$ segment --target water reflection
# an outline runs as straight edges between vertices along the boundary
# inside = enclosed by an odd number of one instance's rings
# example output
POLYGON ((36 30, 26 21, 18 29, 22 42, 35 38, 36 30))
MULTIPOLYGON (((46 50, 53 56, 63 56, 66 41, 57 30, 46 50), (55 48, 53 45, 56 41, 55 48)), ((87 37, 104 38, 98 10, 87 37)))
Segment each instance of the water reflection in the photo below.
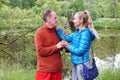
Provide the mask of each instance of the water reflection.
POLYGON ((120 54, 116 54, 115 57, 108 57, 104 60, 98 59, 100 58, 95 57, 96 61, 96 63, 99 69, 112 68, 120 68, 120 64, 119 66, 120 62, 120 59, 119 61, 120 57, 120 54))

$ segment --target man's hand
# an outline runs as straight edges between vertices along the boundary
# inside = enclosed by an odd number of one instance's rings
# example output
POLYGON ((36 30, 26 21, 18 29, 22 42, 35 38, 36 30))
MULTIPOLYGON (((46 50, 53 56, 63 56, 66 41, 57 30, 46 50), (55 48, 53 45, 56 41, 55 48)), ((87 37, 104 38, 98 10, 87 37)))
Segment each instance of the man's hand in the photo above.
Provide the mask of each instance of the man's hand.
POLYGON ((58 49, 62 48, 63 47, 62 42, 61 40, 56 46, 58 49))

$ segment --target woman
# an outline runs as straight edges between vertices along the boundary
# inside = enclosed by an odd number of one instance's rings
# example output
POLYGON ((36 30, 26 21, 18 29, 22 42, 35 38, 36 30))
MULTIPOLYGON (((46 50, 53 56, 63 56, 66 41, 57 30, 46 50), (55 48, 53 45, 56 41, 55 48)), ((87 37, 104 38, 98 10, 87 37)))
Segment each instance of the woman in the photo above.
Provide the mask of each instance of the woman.
POLYGON ((62 45, 66 47, 71 54, 71 61, 73 65, 72 72, 72 80, 84 80, 83 72, 83 68, 82 63, 83 63, 89 68, 91 67, 90 58, 90 47, 92 43, 92 42, 95 38, 99 39, 99 37, 91 22, 89 13, 86 11, 81 11, 79 12, 78 12, 75 14, 73 22, 76 30, 75 31, 75 32, 67 36, 65 36, 63 35, 63 31, 61 29, 57 29, 57 33, 61 40, 65 39, 64 40, 66 41, 63 41, 62 45), (72 43, 70 44, 67 43, 72 43))

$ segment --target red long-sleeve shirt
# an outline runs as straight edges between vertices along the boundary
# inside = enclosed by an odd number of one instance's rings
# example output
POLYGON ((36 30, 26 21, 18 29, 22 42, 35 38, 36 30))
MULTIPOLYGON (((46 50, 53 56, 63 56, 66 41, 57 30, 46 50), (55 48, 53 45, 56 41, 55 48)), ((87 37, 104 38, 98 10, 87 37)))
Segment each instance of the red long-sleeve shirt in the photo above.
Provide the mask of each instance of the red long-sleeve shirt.
POLYGON ((62 59, 60 54, 60 50, 58 48, 57 50, 56 44, 60 41, 56 33, 55 29, 51 28, 53 29, 48 28, 45 24, 43 26, 39 28, 36 32, 34 42, 35 40, 35 44, 37 55, 37 71, 46 72, 57 72, 57 71, 62 69, 63 64, 62 63, 62 59))

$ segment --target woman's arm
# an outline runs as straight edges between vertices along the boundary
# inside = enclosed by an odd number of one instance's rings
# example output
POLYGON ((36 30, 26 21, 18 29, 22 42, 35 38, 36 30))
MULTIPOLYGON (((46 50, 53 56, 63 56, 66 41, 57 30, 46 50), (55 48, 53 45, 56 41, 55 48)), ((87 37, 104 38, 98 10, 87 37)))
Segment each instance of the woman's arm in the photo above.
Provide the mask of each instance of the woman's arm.
POLYGON ((72 53, 76 54, 77 55, 81 55, 85 53, 87 50, 88 52, 90 47, 91 41, 90 35, 89 31, 84 31, 86 32, 82 32, 81 35, 79 46, 78 48, 74 47, 76 46, 70 45, 66 48, 72 53))
POLYGON ((60 28, 57 28, 56 31, 58 36, 60 40, 64 40, 70 43, 72 40, 72 35, 74 34, 71 34, 67 36, 64 35, 64 31, 60 28))

